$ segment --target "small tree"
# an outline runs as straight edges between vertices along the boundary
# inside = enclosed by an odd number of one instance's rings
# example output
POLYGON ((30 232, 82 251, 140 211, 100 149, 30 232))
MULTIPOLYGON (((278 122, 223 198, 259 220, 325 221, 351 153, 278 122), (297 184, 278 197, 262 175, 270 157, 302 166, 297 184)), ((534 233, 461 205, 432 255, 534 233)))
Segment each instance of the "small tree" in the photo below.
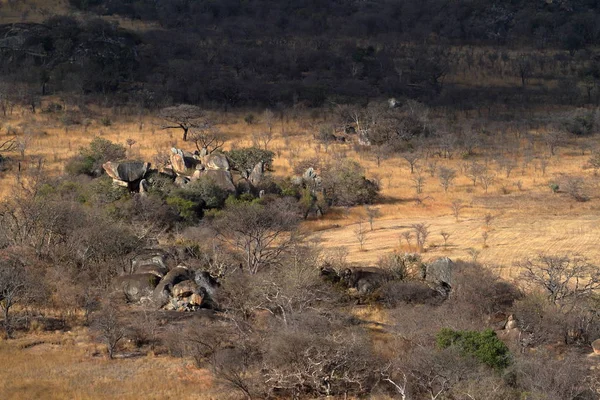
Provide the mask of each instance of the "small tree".
POLYGON ((523 281, 532 286, 542 289, 547 295, 549 300, 556 304, 563 304, 568 301, 572 302, 582 297, 586 297, 594 293, 600 286, 600 269, 596 266, 589 263, 584 257, 576 255, 550 256, 541 254, 536 258, 522 261, 516 264, 523 270, 521 276, 523 281))
POLYGON ((484 174, 487 168, 483 165, 480 164, 476 162, 471 162, 466 169, 466 175, 472 182, 475 187, 476 183, 480 176, 484 174))
POLYGON ((381 213, 379 209, 374 207, 365 206, 366 213, 368 221, 370 226, 370 230, 373 231, 373 224, 375 219, 379 217, 381 213))
POLYGON ((481 184, 484 189, 485 193, 489 193, 488 192, 489 187, 493 184, 495 180, 495 176, 493 174, 489 173, 485 173, 479 177, 479 180, 481 184))
POLYGON ((200 108, 196 106, 187 104, 180 104, 180 105, 164 108, 159 113, 159 117, 166 122, 160 127, 163 129, 181 129, 183 133, 182 139, 187 142, 189 130, 200 125, 202 120, 205 116, 205 112, 200 108))
POLYGON ((131 138, 128 138, 126 141, 126 143, 129 147, 130 152, 132 147, 132 146, 136 144, 137 142, 137 141, 131 138))
POLYGON ((565 133, 559 130, 552 130, 543 136, 543 140, 548 147, 551 156, 555 156, 557 148, 565 145, 566 141, 566 137, 565 133))
POLYGON ((280 258, 294 239, 294 233, 300 220, 300 216, 295 205, 284 199, 280 199, 264 206, 256 203, 249 203, 245 202, 231 205, 226 208, 214 226, 220 239, 243 253, 246 265, 246 271, 251 274, 255 274, 259 271, 269 266, 278 264, 281 260, 280 258))
POLYGON ((457 223, 459 220, 459 218, 461 210, 465 207, 461 200, 455 200, 451 203, 451 207, 452 211, 457 223))
POLYGON ((414 152, 412 153, 404 153, 402 154, 402 158, 408 162, 410 169, 411 174, 415 173, 414 172, 415 167, 420 159, 421 159, 421 157, 419 153, 414 152))
POLYGON ((440 181, 441 186, 443 187, 445 192, 447 192, 449 188, 453 183, 453 182, 456 177, 456 171, 453 169, 448 168, 444 167, 440 167, 438 172, 438 176, 440 181))
POLYGON ((363 222, 364 221, 360 220, 357 227, 355 228, 354 233, 356 238, 359 243, 360 251, 364 251, 364 245, 366 241, 367 233, 365 229, 364 230, 363 222))
POLYGON ((405 240, 407 244, 409 252, 411 250, 411 246, 412 232, 410 231, 406 231, 401 234, 401 235, 405 240))
POLYGON ((202 153, 210 154, 223 147, 226 141, 224 136, 212 122, 213 121, 205 120, 197 123, 190 131, 189 138, 192 142, 193 141, 198 151, 202 153))
POLYGON ((414 175, 411 179, 413 183, 413 188, 414 186, 417 195, 422 194, 423 190, 423 187, 425 183, 425 177, 420 174, 414 175))
POLYGON ((429 226, 424 223, 420 223, 416 224, 412 224, 411 226, 413 230, 416 240, 419 252, 423 252, 425 247, 426 242, 429 235, 429 226))
POLYGON ((5 336, 7 339, 12 337, 12 328, 10 311, 13 306, 24 301, 28 297, 30 284, 30 279, 24 265, 14 257, 4 255, 0 254, 0 308, 3 311, 5 336))
POLYGON ((588 200, 588 196, 584 192, 584 182, 582 177, 574 176, 567 176, 561 185, 565 192, 574 199, 579 202, 584 202, 588 200))
POLYGON ((97 332, 100 337, 106 344, 109 359, 113 359, 116 348, 119 343, 125 336, 125 328, 120 319, 118 310, 115 304, 107 303, 101 309, 94 317, 92 326, 97 332))
POLYGON ((441 231, 440 234, 443 238, 444 242, 444 247, 447 248, 447 241, 451 234, 445 231, 441 231))

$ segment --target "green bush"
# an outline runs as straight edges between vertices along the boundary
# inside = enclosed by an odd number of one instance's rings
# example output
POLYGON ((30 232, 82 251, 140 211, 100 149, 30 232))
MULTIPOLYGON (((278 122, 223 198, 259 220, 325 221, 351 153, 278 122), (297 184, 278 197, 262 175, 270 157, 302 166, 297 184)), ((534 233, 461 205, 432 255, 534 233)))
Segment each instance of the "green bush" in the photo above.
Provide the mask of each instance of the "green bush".
POLYGON ((357 161, 349 160, 345 160, 323 168, 322 175, 322 185, 327 202, 331 205, 336 206, 352 206, 364 204, 372 204, 378 196, 379 190, 378 184, 364 177, 364 170, 357 161))
POLYGON ((197 203, 193 201, 180 197, 176 195, 171 196, 167 197, 166 202, 171 207, 175 208, 181 218, 189 222, 193 222, 202 216, 202 204, 197 203))
POLYGON ((91 141, 89 146, 80 149, 79 155, 69 160, 65 168, 67 173, 74 175, 82 175, 99 176, 102 172, 102 164, 108 161, 117 161, 126 158, 126 148, 123 146, 102 138, 96 137, 91 141))
POLYGON ((442 349, 453 346, 457 347, 462 355, 473 357, 479 361, 497 370, 501 370, 507 367, 510 363, 510 353, 508 347, 501 341, 497 337, 495 332, 491 329, 487 329, 481 332, 475 331, 457 331, 447 328, 443 328, 436 337, 437 346, 442 349))
POLYGON ((594 116, 593 112, 583 113, 574 117, 563 122, 564 128, 570 133, 576 136, 589 136, 593 134, 595 126, 594 116))

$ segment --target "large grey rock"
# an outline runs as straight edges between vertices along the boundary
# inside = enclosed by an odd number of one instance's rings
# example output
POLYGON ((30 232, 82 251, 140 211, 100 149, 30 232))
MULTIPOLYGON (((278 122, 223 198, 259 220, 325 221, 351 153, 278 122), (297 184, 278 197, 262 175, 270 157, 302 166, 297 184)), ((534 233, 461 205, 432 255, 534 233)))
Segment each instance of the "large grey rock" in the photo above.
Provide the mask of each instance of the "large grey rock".
POLYGON ((133 272, 137 272, 139 267, 143 265, 156 265, 164 270, 168 271, 166 263, 167 254, 163 250, 159 249, 144 249, 139 251, 133 258, 131 262, 133 272))
POLYGON ((203 288, 206 293, 210 298, 214 298, 216 291, 219 286, 219 282, 214 278, 206 271, 196 271, 195 273, 194 280, 196 284, 199 288, 203 288))
POLYGON ((109 161, 103 164, 103 168, 109 176, 115 180, 130 183, 143 179, 149 168, 150 164, 148 163, 136 161, 114 162, 109 161))
POLYGON ((169 301, 174 286, 179 283, 188 280, 193 279, 193 273, 187 267, 179 266, 169 271, 156 287, 152 295, 152 299, 159 308, 165 305, 169 301))
POLYGON ((379 287, 390 279, 390 275, 385 271, 378 268, 348 268, 340 273, 341 281, 349 288, 356 288, 359 294, 368 294, 379 287))
POLYGON ((203 175, 207 176, 214 180, 217 185, 223 189, 230 192, 235 192, 236 188, 233 182, 233 178, 231 172, 226 170, 203 170, 203 175))
POLYGON ((206 169, 213 170, 222 170, 229 171, 230 167, 228 160, 226 156, 222 154, 210 154, 202 158, 203 165, 204 164, 206 169))
POLYGON ((178 175, 188 176, 192 175, 200 161, 192 156, 185 155, 180 150, 170 155, 170 161, 172 170, 178 175))
POLYGON ((454 285, 453 272, 454 274, 455 264, 452 260, 447 257, 443 257, 438 259, 431 263, 426 266, 426 273, 425 277, 426 281, 431 282, 437 284, 445 284, 451 287, 454 285))
POLYGON ((154 264, 144 264, 146 265, 142 265, 138 266, 134 272, 137 274, 142 274, 140 273, 148 274, 152 274, 160 278, 161 279, 168 273, 168 269, 166 267, 154 264))
POLYGON ((149 273, 138 273, 140 274, 135 274, 120 276, 114 279, 112 284, 113 292, 121 292, 129 302, 138 302, 142 297, 149 296, 153 293, 160 280, 160 278, 153 274, 149 273))
POLYGON ((256 186, 260 184, 264 176, 264 164, 261 160, 260 162, 256 164, 249 176, 249 181, 252 185, 256 186))

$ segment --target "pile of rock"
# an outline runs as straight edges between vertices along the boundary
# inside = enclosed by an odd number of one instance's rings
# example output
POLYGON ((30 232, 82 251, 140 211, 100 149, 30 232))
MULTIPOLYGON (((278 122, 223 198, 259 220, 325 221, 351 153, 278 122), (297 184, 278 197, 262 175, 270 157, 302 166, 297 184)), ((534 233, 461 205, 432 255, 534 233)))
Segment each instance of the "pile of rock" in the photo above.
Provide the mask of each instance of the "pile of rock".
POLYGON ((150 163, 135 161, 113 162, 109 161, 101 165, 108 175, 112 178, 114 183, 120 186, 127 187, 131 190, 145 192, 147 189, 145 177, 148 172, 150 167, 150 163))
POLYGON ((213 179, 215 183, 225 190, 232 192, 236 190, 233 180, 228 159, 224 154, 201 154, 200 152, 192 153, 175 148, 171 148, 170 165, 162 170, 161 172, 174 176, 176 183, 182 186, 203 176, 207 176, 213 179))
POLYGON ((183 265, 179 265, 169 270, 166 264, 166 256, 157 251, 150 257, 146 254, 138 256, 133 260, 131 273, 117 277, 113 282, 112 287, 113 293, 124 297, 128 302, 142 304, 149 307, 160 309, 182 311, 193 311, 203 308, 214 308, 215 305, 213 299, 218 283, 208 272, 200 270, 193 270, 183 265))

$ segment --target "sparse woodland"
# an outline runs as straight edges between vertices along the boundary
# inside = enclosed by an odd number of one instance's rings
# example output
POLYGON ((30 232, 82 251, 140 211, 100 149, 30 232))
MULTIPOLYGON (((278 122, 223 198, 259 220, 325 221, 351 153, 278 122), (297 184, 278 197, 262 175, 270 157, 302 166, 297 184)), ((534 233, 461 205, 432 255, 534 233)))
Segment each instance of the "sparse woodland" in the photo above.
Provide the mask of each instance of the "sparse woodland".
POLYGON ((0 398, 349 399, 597 399, 600 394, 599 238, 600 180, 600 128, 598 51, 600 11, 594 1, 407 2, 145 1, 44 1, 0 2, 0 359, 11 367, 0 373, 0 398))

